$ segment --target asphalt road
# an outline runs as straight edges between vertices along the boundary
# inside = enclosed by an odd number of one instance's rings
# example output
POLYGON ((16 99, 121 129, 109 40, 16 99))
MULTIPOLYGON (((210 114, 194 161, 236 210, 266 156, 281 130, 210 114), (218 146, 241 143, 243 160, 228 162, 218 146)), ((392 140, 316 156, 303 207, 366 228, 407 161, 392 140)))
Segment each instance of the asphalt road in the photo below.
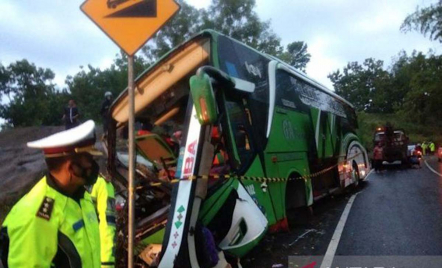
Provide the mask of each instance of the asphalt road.
MULTIPOLYGON (((357 196, 349 215, 336 252, 335 256, 389 256, 390 263, 394 263, 395 267, 428 267, 427 261, 435 259, 427 256, 442 256, 442 177, 430 170, 424 162, 421 169, 406 169, 388 168, 380 174, 373 173, 370 177, 368 184, 357 196), (420 264, 408 263, 419 260, 420 264), (411 259, 403 256, 414 256, 411 259)), ((442 165, 438 163, 436 157, 428 157, 424 160, 436 171, 442 171, 442 165)), ((358 265, 364 265, 370 267, 376 261, 376 257, 362 260, 358 265)), ((333 263, 333 267, 342 266, 342 258, 333 263)), ((442 261, 439 257, 439 265, 430 267, 442 267, 442 261)))
MULTIPOLYGON (((350 213, 336 253, 340 255, 442 255, 442 195, 441 178, 423 165, 421 169, 388 169, 379 174, 373 173, 370 178, 369 184, 356 198, 350 213)), ((437 160, 429 159, 430 163, 438 166, 437 160)))
MULTIPOLYGON (((297 267, 289 264, 289 256, 316 255, 325 255, 339 221, 350 197, 357 193, 350 210, 336 249, 333 253, 333 267, 434 267, 442 267, 442 248, 442 175, 434 174, 423 161, 421 169, 403 169, 397 166, 389 166, 380 174, 372 173, 369 178, 360 189, 341 196, 326 199, 314 206, 315 215, 306 223, 295 224, 290 233, 268 235, 265 240, 242 261, 243 267, 286 267, 297 267), (440 264, 428 265, 429 260, 440 264)), ((427 163, 435 171, 442 174, 442 164, 437 162, 437 157, 426 157, 427 163)))

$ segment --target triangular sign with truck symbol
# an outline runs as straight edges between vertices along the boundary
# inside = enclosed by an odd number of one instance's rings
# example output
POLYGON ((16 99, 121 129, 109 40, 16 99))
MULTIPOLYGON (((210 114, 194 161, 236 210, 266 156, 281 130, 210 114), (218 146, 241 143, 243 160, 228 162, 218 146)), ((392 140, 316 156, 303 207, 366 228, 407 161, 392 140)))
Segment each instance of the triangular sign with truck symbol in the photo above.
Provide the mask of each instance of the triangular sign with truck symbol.
POLYGON ((86 0, 81 6, 81 10, 104 32, 124 51, 129 55, 133 55, 159 30, 179 11, 180 7, 174 0, 86 0))

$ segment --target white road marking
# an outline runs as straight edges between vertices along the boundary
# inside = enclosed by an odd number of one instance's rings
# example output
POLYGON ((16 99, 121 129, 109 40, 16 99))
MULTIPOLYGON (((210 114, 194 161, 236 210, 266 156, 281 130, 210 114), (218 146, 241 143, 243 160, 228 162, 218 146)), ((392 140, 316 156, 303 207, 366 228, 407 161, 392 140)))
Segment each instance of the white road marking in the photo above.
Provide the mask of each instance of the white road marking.
POLYGON ((344 228, 346 222, 351 208, 358 193, 356 193, 350 198, 343 213, 342 214, 334 233, 323 260, 321 265, 320 268, 327 268, 332 266, 333 260, 344 228))
POLYGON ((442 174, 436 171, 428 164, 427 160, 425 160, 425 163, 428 168, 434 173, 441 177, 442 177, 442 174))
POLYGON ((374 169, 371 169, 371 170, 365 178, 365 181, 369 181, 369 176, 373 173, 374 169))

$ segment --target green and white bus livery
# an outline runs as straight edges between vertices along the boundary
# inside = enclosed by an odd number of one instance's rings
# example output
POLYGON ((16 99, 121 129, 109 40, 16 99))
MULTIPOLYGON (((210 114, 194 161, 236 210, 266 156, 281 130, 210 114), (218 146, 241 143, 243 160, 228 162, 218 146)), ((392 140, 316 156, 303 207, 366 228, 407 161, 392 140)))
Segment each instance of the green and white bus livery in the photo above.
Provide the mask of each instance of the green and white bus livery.
MULTIPOLYGON (((207 29, 171 51, 136 79, 135 106, 136 120, 141 129, 137 134, 137 171, 136 228, 137 254, 145 266, 174 267, 212 267, 224 261, 224 253, 240 258, 254 247, 268 231, 276 231, 287 228, 287 211, 293 208, 312 205, 314 201, 352 185, 357 185, 369 172, 368 157, 356 134, 357 120, 353 106, 341 97, 280 60, 257 51, 231 38, 207 29)), ((113 120, 108 138, 109 166, 119 188, 126 187, 126 172, 120 148, 128 120, 128 97, 126 89, 114 103, 111 110, 113 120)))

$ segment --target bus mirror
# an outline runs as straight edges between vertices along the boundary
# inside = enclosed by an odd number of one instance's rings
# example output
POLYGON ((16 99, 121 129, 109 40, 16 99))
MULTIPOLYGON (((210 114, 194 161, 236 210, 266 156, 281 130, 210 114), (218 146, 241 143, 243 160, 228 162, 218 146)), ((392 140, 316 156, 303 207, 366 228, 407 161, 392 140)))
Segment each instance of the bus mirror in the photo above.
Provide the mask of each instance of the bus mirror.
POLYGON ((209 76, 203 72, 195 75, 190 78, 190 89, 193 101, 199 121, 201 125, 205 125, 213 123, 217 120, 216 103, 212 86, 209 76))

